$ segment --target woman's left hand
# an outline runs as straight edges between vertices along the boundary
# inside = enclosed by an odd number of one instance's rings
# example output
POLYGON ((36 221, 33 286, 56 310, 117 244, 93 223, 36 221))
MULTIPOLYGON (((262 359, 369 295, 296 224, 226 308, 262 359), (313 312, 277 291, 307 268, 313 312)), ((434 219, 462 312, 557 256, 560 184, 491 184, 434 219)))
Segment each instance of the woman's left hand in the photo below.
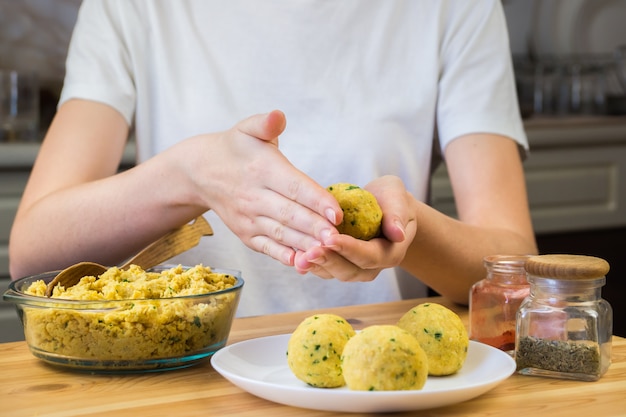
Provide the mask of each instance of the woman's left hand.
POLYGON ((416 233, 415 206, 418 202, 414 198, 406 189, 400 178, 393 176, 384 176, 373 181, 364 187, 375 196, 383 212, 382 227, 382 236, 366 241, 357 239, 345 234, 333 234, 323 241, 321 245, 296 253, 294 265, 298 272, 303 273, 310 272, 324 279, 336 278, 341 281, 372 281, 382 269, 398 266, 402 261, 416 233))

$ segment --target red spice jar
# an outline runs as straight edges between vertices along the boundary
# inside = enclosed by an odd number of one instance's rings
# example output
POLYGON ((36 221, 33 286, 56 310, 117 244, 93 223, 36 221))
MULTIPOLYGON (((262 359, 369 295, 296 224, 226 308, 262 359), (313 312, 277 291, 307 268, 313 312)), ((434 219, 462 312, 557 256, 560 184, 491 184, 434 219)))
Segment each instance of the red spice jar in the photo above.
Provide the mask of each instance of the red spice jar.
POLYGON ((487 344, 512 354, 515 348, 516 314, 522 302, 529 294, 530 287, 526 278, 525 263, 529 256, 523 255, 492 255, 484 258, 483 262, 486 269, 486 278, 474 284, 470 291, 469 311, 470 315, 470 339, 487 344))

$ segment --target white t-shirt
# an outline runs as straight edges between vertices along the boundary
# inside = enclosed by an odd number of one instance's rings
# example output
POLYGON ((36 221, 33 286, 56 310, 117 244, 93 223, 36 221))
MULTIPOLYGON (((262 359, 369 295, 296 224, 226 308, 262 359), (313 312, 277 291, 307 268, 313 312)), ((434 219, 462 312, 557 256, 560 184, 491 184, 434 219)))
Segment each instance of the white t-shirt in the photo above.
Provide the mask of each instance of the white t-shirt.
MULTIPOLYGON (((499 0, 468 1, 464 0, 344 0, 340 1, 238 0, 221 1, 83 0, 69 52, 66 79, 60 102, 79 97, 106 103, 117 109, 135 129, 139 163, 192 135, 224 130, 250 115, 280 108, 287 116, 287 129, 280 138, 280 149, 294 165, 324 186, 340 181, 364 185, 383 174, 401 176, 408 190, 418 199, 426 199, 434 132, 444 147, 457 136, 474 132, 489 132, 508 136, 528 147, 517 107, 505 19, 499 0)), ((371 283, 345 283, 300 274, 265 255, 249 250, 212 212, 206 215, 216 234, 202 240, 201 245, 174 260, 189 264, 198 263, 241 270, 246 281, 238 312, 240 316, 400 299, 394 268, 384 271, 371 283)), ((220 155, 206 155, 207 164, 220 155)))

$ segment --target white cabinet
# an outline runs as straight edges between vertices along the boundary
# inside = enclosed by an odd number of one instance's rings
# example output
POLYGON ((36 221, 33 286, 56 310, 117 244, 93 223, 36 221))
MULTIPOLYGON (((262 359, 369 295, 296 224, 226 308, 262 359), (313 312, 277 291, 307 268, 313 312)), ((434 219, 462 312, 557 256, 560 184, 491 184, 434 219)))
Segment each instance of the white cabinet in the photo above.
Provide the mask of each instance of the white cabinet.
MULTIPOLYGON (((37 148, 32 145, 0 145, 0 295, 6 291, 10 282, 8 259, 8 243, 10 230, 14 216, 31 168, 37 148)), ((23 331, 15 307, 11 304, 0 300, 0 342, 14 341, 23 339, 23 331)))
POLYGON ((22 191, 28 179, 30 167, 26 167, 19 170, 16 167, 14 171, 4 171, 0 166, 0 279, 4 276, 8 276, 8 243, 11 226, 21 197, 22 191))
MULTIPOLYGON (((566 232, 626 226, 626 118, 590 118, 589 119, 533 120, 525 123, 530 145, 530 153, 524 164, 532 219, 536 233, 566 232)), ((435 171, 432 182, 432 205, 447 214, 456 215, 453 195, 444 164, 435 171)))

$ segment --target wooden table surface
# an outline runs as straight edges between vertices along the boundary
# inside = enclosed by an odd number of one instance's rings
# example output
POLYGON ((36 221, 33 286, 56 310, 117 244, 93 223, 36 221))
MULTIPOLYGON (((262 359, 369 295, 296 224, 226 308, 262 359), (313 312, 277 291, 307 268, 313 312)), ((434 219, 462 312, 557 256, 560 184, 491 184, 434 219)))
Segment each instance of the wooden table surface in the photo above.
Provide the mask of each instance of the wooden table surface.
MULTIPOLYGON (((67 371, 48 365, 32 356, 24 342, 0 343, 0 416, 45 416, 49 417, 94 416, 120 417, 199 416, 327 416, 333 413, 284 406, 258 398, 236 387, 214 371, 208 361, 197 366, 181 370, 137 375, 96 375, 67 371)), ((393 416, 515 416, 552 417, 591 416, 595 417, 626 416, 626 339, 616 337, 613 343, 612 364, 608 372, 597 382, 583 382, 525 376, 515 374, 487 393, 472 400, 446 407, 409 413, 397 413, 393 416)), ((301 320, 313 312, 293 313, 237 319, 233 325, 229 343, 275 334, 291 333, 301 320)), ((403 313, 424 300, 417 299, 391 303, 337 308, 322 311, 339 314, 351 321, 357 330, 373 324, 391 324, 396 322, 403 313)), ((467 309, 452 304, 441 298, 429 298, 456 310, 467 325, 467 309)))

